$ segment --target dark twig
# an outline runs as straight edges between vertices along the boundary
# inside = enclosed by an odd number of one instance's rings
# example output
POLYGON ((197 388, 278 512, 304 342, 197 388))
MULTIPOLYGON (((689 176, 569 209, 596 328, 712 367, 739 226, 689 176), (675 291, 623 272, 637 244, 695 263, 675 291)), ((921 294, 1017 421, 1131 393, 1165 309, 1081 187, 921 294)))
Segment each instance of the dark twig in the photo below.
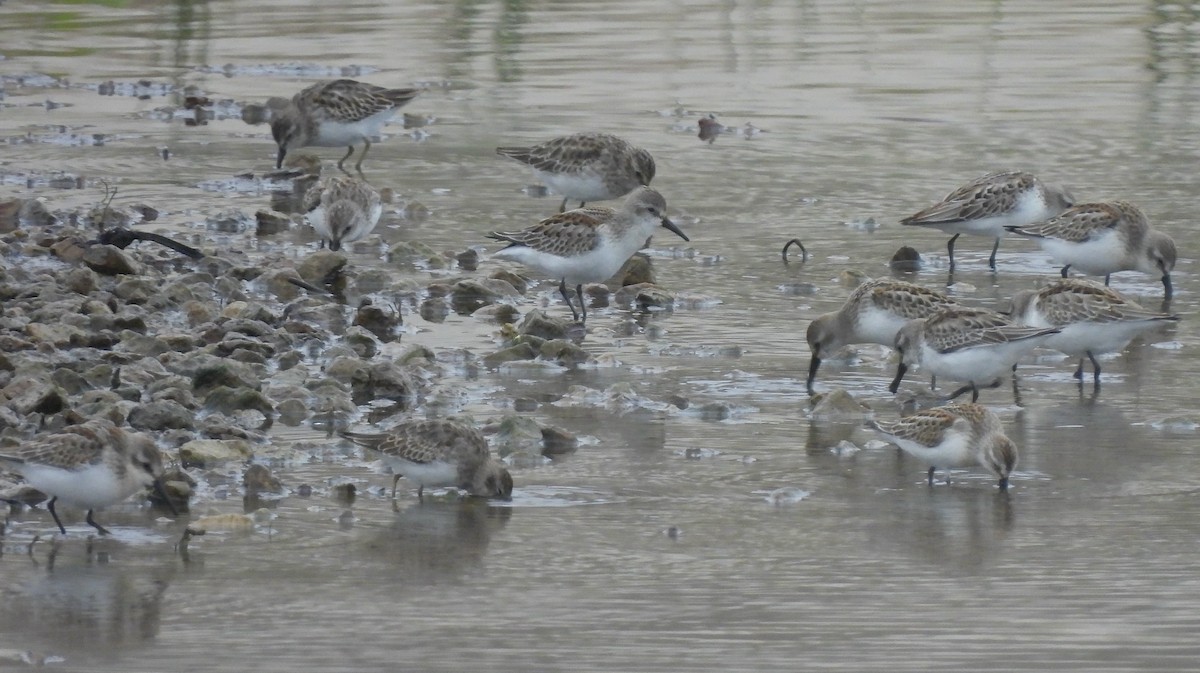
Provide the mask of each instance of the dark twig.
POLYGON ((802 253, 802 257, 801 262, 803 263, 807 261, 808 257, 808 252, 799 238, 793 238, 786 243, 782 251, 782 257, 785 264, 789 263, 788 252, 789 249, 793 244, 799 247, 802 253))

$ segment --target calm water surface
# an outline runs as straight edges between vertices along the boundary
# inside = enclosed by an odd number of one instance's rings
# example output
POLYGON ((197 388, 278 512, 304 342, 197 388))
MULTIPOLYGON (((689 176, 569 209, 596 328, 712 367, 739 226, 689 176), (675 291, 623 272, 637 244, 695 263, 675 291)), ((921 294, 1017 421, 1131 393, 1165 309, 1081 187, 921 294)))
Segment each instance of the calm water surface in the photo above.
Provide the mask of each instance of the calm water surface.
MULTIPOLYGON (((541 468, 515 470, 519 490, 510 508, 360 496, 348 527, 326 484, 347 477, 367 488, 391 481, 360 460, 338 460, 320 431, 296 427, 275 438, 314 457, 275 465, 287 485, 315 484, 316 495, 278 502, 276 519, 253 534, 200 537, 184 559, 172 549, 181 527, 152 524, 126 506, 105 514, 120 526, 105 563, 87 563, 80 534, 64 540, 52 565, 43 544, 30 561, 15 545, 49 529, 43 512, 18 521, 0 565, 0 646, 61 656, 60 669, 98 671, 224 670, 611 671, 755 670, 1187 670, 1200 660, 1200 600, 1196 383, 1195 168, 1200 157, 1200 16, 1179 4, 1064 2, 501 2, 289 3, 249 1, 199 3, 6 3, 0 6, 0 196, 43 196, 53 209, 99 202, 102 178, 119 186, 118 201, 151 203, 163 212, 158 225, 205 245, 246 249, 253 255, 301 257, 316 247, 301 231, 267 240, 206 230, 203 220, 216 212, 265 208, 268 193, 234 186, 233 175, 268 170, 275 152, 267 129, 231 117, 192 127, 170 114, 186 85, 217 101, 257 102, 342 73, 375 83, 428 88, 406 111, 438 118, 420 139, 394 124, 366 162, 372 180, 431 212, 416 223, 390 215, 381 235, 456 250, 485 243, 485 231, 526 226, 556 209, 556 199, 528 197, 529 172, 494 155, 496 144, 523 144, 582 129, 606 129, 651 149, 660 165, 655 183, 694 242, 656 239, 658 281, 695 299, 672 313, 639 316, 617 309, 595 310, 584 346, 621 366, 556 374, 516 368, 443 383, 478 420, 498 417, 521 395, 546 401, 534 414, 585 439, 577 454, 541 468), (837 442, 872 440, 859 424, 809 420, 803 328, 846 298, 842 271, 887 275, 886 261, 902 243, 918 247, 929 263, 914 279, 990 307, 1057 271, 1026 241, 1005 240, 995 275, 986 269, 989 240, 960 238, 958 272, 948 280, 941 233, 902 231, 895 223, 976 174, 1022 167, 1069 186, 1080 200, 1131 199, 1180 244, 1173 310, 1186 319, 1109 360, 1098 394, 1071 381, 1072 363, 1042 352, 1020 369, 1021 407, 1007 389, 984 392, 1023 452, 1008 498, 977 470, 956 473, 952 486, 925 487, 923 466, 887 447, 835 454, 837 442), (635 410, 572 401, 621 383, 648 403, 635 410), (730 127, 764 132, 699 141, 695 121, 712 112, 730 127), (781 264, 781 243, 798 235, 814 254, 808 264, 781 264), (802 489, 808 497, 776 507, 767 496, 778 489, 802 489), (49 186, 58 171, 85 178, 82 190, 49 186), (722 421, 693 410, 712 402, 729 409, 722 421), (692 410, 664 409, 673 394, 691 399, 692 410), (149 98, 127 95, 142 78, 151 83, 149 98), (101 95, 96 88, 112 80, 125 95, 101 95)), ((823 366, 820 387, 844 387, 887 417, 897 414, 885 348, 862 346, 857 361, 823 366)), ((488 352, 494 327, 466 316, 434 325, 410 313, 404 343, 488 352)), ((1113 285, 1157 308, 1162 290, 1154 279, 1126 272, 1113 285)), ((566 311, 547 282, 518 307, 525 311, 544 295, 552 311, 566 311)), ((238 497, 198 502, 198 511, 240 512, 238 497)), ((383 264, 360 251, 353 264, 383 264)))

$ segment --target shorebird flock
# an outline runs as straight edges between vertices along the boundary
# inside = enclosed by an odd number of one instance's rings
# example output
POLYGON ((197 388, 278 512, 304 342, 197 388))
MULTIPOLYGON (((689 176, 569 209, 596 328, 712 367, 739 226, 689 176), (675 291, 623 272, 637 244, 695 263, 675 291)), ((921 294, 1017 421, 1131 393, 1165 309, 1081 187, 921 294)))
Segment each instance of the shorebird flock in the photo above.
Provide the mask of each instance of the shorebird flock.
MULTIPOLYGON (((1136 335, 1179 320, 1178 316, 1146 309, 1107 286, 1112 273, 1133 269, 1159 278, 1169 301, 1177 250, 1170 236, 1153 228, 1138 207, 1124 201, 1075 204, 1072 194, 1023 171, 991 173, 955 189, 941 201, 899 222, 905 227, 933 228, 948 234, 949 266, 954 270, 956 241, 964 234, 994 239, 988 265, 994 270, 1000 240, 1009 233, 1037 240, 1061 268, 1061 279, 1014 296, 1008 314, 962 304, 939 291, 900 280, 869 280, 856 288, 839 310, 812 319, 805 332, 810 358, 805 390, 813 396, 820 364, 849 344, 874 343, 895 348, 898 368, 889 389, 896 394, 908 370, 916 365, 933 379, 961 383, 938 405, 895 420, 871 422, 872 430, 928 465, 928 483, 933 486, 935 470, 978 465, 996 477, 999 490, 1006 491, 1019 454, 995 413, 978 403, 981 389, 999 386, 1028 352, 1039 347, 1056 349, 1080 361, 1073 375, 1083 383, 1086 358, 1091 363, 1094 386, 1100 383, 1099 355, 1123 350, 1136 335), (1104 283, 1070 275, 1070 271, 1104 278, 1104 283), (952 402, 969 391, 972 402, 952 402)), ((655 176, 655 161, 648 151, 606 133, 576 133, 527 147, 497 147, 498 155, 529 165, 537 178, 563 199, 558 212, 523 230, 486 234, 505 245, 492 258, 517 262, 555 281, 576 322, 587 322, 583 285, 607 280, 662 227, 686 241, 690 238, 668 218, 666 198, 648 185, 655 176), (589 201, 623 199, 616 208, 588 206, 589 201), (565 210, 570 201, 580 201, 579 209, 565 210)), ((303 207, 323 246, 336 250, 371 233, 383 212, 381 197, 361 172, 372 139, 400 108, 418 96, 416 89, 390 89, 343 79, 311 85, 296 94, 271 122, 278 169, 290 152, 305 147, 347 147, 338 168, 363 144, 353 175, 330 177, 306 193, 303 207)), ((66 533, 54 506, 58 500, 87 510, 86 522, 104 534, 92 510, 114 504, 151 485, 162 491, 163 460, 152 438, 97 420, 33 439, 0 460, 51 497, 48 507, 61 532, 66 533)), ((394 470, 393 498, 401 475, 416 486, 419 498, 427 487, 456 487, 475 497, 509 498, 513 491, 513 476, 492 455, 481 431, 461 419, 406 420, 381 433, 342 432, 341 436, 376 453, 394 470)))

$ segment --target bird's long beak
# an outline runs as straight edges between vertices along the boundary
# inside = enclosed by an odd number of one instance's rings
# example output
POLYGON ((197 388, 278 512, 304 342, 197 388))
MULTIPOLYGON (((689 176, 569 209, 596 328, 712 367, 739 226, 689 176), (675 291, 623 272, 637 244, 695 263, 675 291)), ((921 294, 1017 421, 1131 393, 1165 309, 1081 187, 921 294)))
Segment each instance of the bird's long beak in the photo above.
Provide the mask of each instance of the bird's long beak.
POLYGON ((1002 477, 999 481, 999 490, 1002 492, 1006 492, 1008 489, 1008 484, 1009 480, 1008 477, 1002 477))
POLYGON ((1165 292, 1165 299, 1171 299, 1173 294, 1173 287, 1171 279, 1169 273, 1163 274, 1162 281, 1165 292))
POLYGON ((813 384, 818 370, 821 363, 820 359, 815 352, 811 357, 809 370, 806 384, 806 388, 809 395, 814 394, 813 384))
POLYGON ((277 157, 277 170, 282 169, 282 163, 286 155, 287 151, 285 145, 280 145, 278 150, 277 157))
POLYGON ((889 387, 889 391, 894 394, 896 393, 901 382, 907 370, 907 366, 902 360, 898 366, 896 375, 889 387))
POLYGON ((670 220, 665 217, 662 220, 662 226, 674 233, 686 241, 690 241, 689 237, 670 220))

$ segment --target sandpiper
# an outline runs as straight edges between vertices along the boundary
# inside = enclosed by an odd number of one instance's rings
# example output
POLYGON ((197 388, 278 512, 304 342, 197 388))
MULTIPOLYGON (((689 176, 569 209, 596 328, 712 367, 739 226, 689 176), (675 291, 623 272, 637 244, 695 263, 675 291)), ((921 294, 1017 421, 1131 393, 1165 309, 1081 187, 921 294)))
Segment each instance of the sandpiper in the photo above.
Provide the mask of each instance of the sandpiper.
POLYGON ((1017 446, 1005 435, 999 418, 995 413, 976 403, 956 403, 940 407, 925 409, 892 422, 875 422, 871 425, 882 435, 908 453, 929 464, 928 483, 932 486, 936 468, 964 467, 978 463, 997 477, 1000 491, 1007 491, 1010 476, 1015 468, 1018 458, 1017 446))
POLYGON ((1036 239, 1056 263, 1064 264, 1060 275, 1065 279, 1071 267, 1088 275, 1103 275, 1108 286, 1112 272, 1135 270, 1161 277, 1166 299, 1172 298, 1173 290, 1170 274, 1176 262, 1176 245, 1170 236, 1151 227, 1144 213, 1131 203, 1124 201, 1079 204, 1055 217, 1039 223, 1006 227, 1010 232, 1036 239))
POLYGON ((954 301, 939 292, 900 280, 882 279, 867 281, 855 289, 839 310, 819 316, 810 323, 807 329, 807 340, 811 356, 806 388, 810 395, 814 393, 813 384, 823 358, 827 358, 844 346, 855 343, 876 343, 888 346, 894 346, 896 333, 910 320, 928 317, 939 309, 956 305, 954 301))
POLYGON ((1047 186, 1032 174, 1021 171, 1007 171, 985 175, 955 190, 938 203, 902 220, 901 225, 932 227, 954 235, 947 242, 950 270, 955 269, 954 252, 955 241, 962 233, 992 237, 995 241, 989 260, 989 267, 994 270, 997 250, 1006 225, 1023 225, 1043 220, 1057 215, 1072 205, 1072 197, 1065 189, 1047 186))
POLYGON ((385 433, 363 433, 343 431, 340 436, 382 455, 382 460, 396 472, 393 483, 393 499, 396 494, 396 485, 401 476, 418 485, 418 498, 422 497, 424 486, 438 487, 447 486, 463 489, 473 496, 510 499, 514 481, 506 468, 491 456, 486 438, 470 423, 461 419, 406 420, 385 433))
POLYGON ((560 281, 560 293, 571 309, 574 321, 586 322, 586 306, 583 299, 582 284, 586 282, 601 282, 613 276, 633 254, 644 246, 657 227, 662 226, 686 241, 690 240, 666 215, 666 203, 661 194, 650 187, 639 187, 628 195, 620 208, 587 207, 556 214, 527 229, 514 232, 493 232, 487 235, 493 239, 508 242, 508 246, 496 252, 493 257, 517 261, 560 281), (582 313, 576 311, 567 290, 568 284, 574 285, 582 313))
POLYGON ((86 522, 102 534, 109 534, 108 530, 94 520, 94 510, 118 503, 147 486, 153 486, 165 502, 171 506, 162 484, 163 466, 161 455, 153 440, 147 435, 127 431, 105 420, 91 420, 79 425, 69 426, 55 433, 33 438, 17 449, 0 455, 0 463, 22 474, 29 485, 51 496, 47 506, 62 534, 67 533, 54 507, 58 501, 87 510, 86 522))
POLYGON ((640 186, 648 186, 655 175, 655 163, 649 152, 613 135, 605 133, 577 133, 528 147, 497 147, 497 153, 529 165, 534 169, 536 177, 556 193, 564 196, 559 212, 565 211, 569 199, 579 200, 581 208, 589 201, 613 199, 623 196, 640 186))
POLYGON ((1031 327, 1014 323, 1008 318, 991 310, 958 306, 940 309, 928 318, 909 321, 897 333, 894 345, 900 356, 897 373, 888 390, 895 393, 909 366, 919 364, 932 375, 967 383, 950 395, 951 400, 968 391, 972 392, 972 402, 978 401, 978 387, 996 387, 1025 353, 1042 344, 1046 338, 1060 331, 1056 328, 1031 327))
POLYGON ((277 169, 281 168, 287 152, 308 146, 329 147, 348 146, 348 151, 337 164, 339 169, 345 170, 343 164, 353 154, 355 145, 361 142, 365 146, 354 167, 361 173, 361 165, 371 145, 370 138, 378 135, 384 126, 394 115, 397 109, 411 101, 420 91, 411 88, 390 89, 348 79, 340 79, 312 85, 299 92, 271 123, 272 135, 278 147, 277 169))
POLYGON ((323 184, 314 185, 305 195, 304 206, 309 222, 321 237, 321 246, 328 244, 330 250, 339 251, 344 244, 363 239, 374 229, 383 211, 380 194, 361 177, 336 176, 330 178, 323 184))
POLYGON ((1083 380, 1084 356, 1093 364, 1093 381, 1099 383, 1101 371, 1096 355, 1122 350, 1136 335, 1167 323, 1179 320, 1179 316, 1151 311, 1124 297, 1118 292, 1097 282, 1076 278, 1057 281, 1039 290, 1023 290, 1012 298, 1012 318, 1031 327, 1058 327, 1062 332, 1048 336, 1042 345, 1080 359, 1073 377, 1083 380))

